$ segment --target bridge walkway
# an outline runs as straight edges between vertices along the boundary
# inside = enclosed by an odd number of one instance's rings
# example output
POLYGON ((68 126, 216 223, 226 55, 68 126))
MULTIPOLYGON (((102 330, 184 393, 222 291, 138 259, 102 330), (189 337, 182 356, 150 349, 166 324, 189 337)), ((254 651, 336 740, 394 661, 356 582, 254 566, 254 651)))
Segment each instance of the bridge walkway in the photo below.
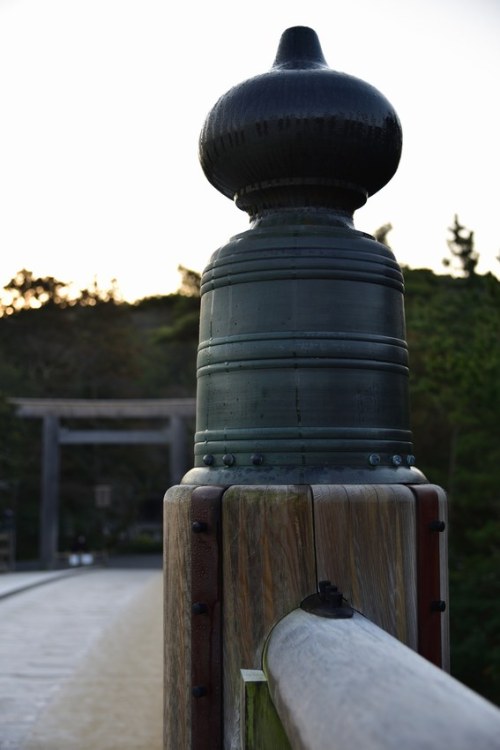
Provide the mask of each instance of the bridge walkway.
POLYGON ((113 567, 101 568, 96 567, 46 573, 11 573, 0 575, 0 750, 162 750, 162 571, 158 564, 150 568, 113 567))

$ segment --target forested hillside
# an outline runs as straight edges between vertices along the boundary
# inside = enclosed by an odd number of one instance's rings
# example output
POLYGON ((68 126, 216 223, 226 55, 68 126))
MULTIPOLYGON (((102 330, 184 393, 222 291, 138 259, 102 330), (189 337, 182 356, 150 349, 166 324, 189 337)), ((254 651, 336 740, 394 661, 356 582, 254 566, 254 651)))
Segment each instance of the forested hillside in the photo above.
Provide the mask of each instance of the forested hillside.
MULTIPOLYGON (((407 331, 410 352, 412 419, 417 464, 430 481, 441 485, 450 493, 450 565, 453 674, 474 688, 500 704, 500 433, 500 283, 493 275, 439 276, 427 270, 405 270, 407 331)), ((58 284, 21 276, 9 312, 0 318, 0 510, 13 509, 17 521, 19 557, 36 556, 40 470, 40 421, 15 418, 9 397, 134 398, 160 398, 194 396, 199 298, 195 297, 196 279, 185 272, 183 294, 146 299, 132 305, 120 301, 113 292, 86 291, 77 301, 69 301, 58 284), (38 310, 25 303, 28 289, 40 303, 38 310)), ((118 500, 109 512, 107 544, 118 543, 123 530, 140 516, 160 518, 162 497, 168 483, 166 456, 159 448, 136 448, 81 446, 65 451, 61 472, 61 549, 83 524, 95 545, 102 543, 102 522, 92 496, 96 483, 109 482, 118 500)))
POLYGON ((449 497, 450 585, 450 606, 452 630, 452 670, 462 680, 500 704, 500 282, 492 275, 455 278, 418 271, 405 271, 407 333, 410 356, 410 387, 414 444, 418 464, 430 481, 445 487, 449 497))

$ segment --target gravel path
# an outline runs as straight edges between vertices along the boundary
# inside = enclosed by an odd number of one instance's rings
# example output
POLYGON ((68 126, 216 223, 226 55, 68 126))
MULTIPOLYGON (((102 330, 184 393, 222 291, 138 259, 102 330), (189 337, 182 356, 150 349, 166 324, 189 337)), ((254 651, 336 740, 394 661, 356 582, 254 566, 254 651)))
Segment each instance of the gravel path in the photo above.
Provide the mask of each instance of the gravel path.
POLYGON ((157 570, 96 570, 76 576, 60 579, 0 601, 0 750, 162 750, 162 573, 157 570))

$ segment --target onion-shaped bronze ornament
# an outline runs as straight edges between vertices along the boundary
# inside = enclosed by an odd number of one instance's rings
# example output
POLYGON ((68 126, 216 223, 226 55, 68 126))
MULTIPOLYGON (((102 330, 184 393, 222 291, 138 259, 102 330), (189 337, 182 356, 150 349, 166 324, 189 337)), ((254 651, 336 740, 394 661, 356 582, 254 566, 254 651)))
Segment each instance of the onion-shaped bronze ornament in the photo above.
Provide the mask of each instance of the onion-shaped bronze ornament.
POLYGON ((426 480, 415 467, 409 423, 408 366, 401 271, 390 249, 353 227, 352 212, 386 184, 396 172, 401 152, 401 126, 392 106, 379 91, 360 79, 328 69, 315 31, 298 26, 284 31, 272 70, 237 85, 219 99, 207 118, 200 137, 200 160, 208 181, 250 215, 252 226, 215 252, 202 276, 195 464, 182 481, 193 484, 380 483, 418 483, 426 480))

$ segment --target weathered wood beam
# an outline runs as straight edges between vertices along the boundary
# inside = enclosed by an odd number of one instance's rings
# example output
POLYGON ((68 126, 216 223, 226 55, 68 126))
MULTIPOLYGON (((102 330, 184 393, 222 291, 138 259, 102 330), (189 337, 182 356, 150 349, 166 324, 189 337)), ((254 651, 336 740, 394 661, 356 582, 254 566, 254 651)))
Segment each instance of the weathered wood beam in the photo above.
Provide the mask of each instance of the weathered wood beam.
POLYGON ((318 579, 328 579, 337 585, 352 606, 407 645, 417 650, 417 607, 415 585, 416 567, 415 503, 411 490, 403 485, 314 485, 312 489, 314 501, 318 579))
POLYGON ((191 746, 191 622, 192 618, 191 603, 191 497, 194 487, 185 485, 171 488, 165 497, 164 550, 164 631, 165 635, 164 664, 164 694, 165 698, 164 747, 168 750, 188 750, 191 746))
POLYGON ((59 503, 59 470, 60 464, 59 441, 59 419, 53 415, 45 415, 43 419, 42 464, 39 545, 39 554, 42 567, 49 569, 54 567, 57 555, 59 528, 58 509, 59 503))
POLYGON ((60 431, 59 442, 66 445, 77 444, 161 444, 166 446, 172 439, 172 431, 168 429, 160 430, 90 430, 71 430, 63 427, 60 431))
POLYGON ((224 748, 234 750, 239 744, 240 733, 239 696, 241 669, 259 669, 262 663, 262 651, 271 628, 286 614, 300 604, 304 597, 316 590, 313 517, 310 489, 306 486, 235 486, 226 489, 222 502, 223 631, 224 748))
POLYGON ((42 417, 49 414, 60 417, 88 417, 161 418, 175 415, 188 417, 195 415, 195 398, 175 399, 114 399, 110 400, 102 399, 48 399, 26 398, 13 398, 8 401, 16 407, 16 414, 21 417, 42 417))
POLYGON ((273 702, 294 750, 344 750, 349 747, 377 750, 441 750, 446 747, 455 750, 498 750, 500 734, 500 712, 496 707, 420 656, 364 617, 355 613, 352 619, 336 620, 319 617, 299 609, 292 612, 273 628, 265 650, 264 668, 273 702))

